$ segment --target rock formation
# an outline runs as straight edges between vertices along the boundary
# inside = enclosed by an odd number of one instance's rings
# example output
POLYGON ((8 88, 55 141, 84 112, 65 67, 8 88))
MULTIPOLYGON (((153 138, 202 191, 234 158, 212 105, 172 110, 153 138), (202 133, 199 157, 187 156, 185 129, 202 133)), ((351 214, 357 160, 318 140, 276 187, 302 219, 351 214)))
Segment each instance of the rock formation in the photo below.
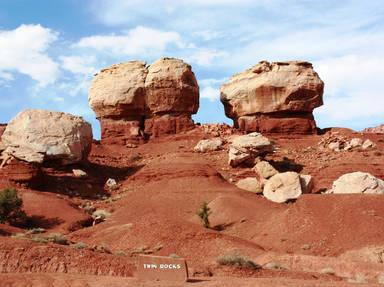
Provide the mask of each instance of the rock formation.
POLYGON ((0 124, 0 140, 1 138, 1 137, 4 132, 6 128, 7 124, 0 124))
POLYGON ((115 144, 139 143, 150 136, 156 137, 165 134, 173 134, 191 129, 195 126, 190 116, 198 111, 199 103, 199 88, 193 72, 191 66, 178 59, 170 58, 162 58, 147 67, 144 62, 134 61, 112 66, 103 70, 95 76, 89 94, 89 103, 101 124, 102 143, 115 144))
POLYGON ((71 164, 86 159, 91 149, 92 141, 92 132, 91 125, 79 117, 64 113, 39 110, 28 109, 18 114, 8 125, 2 136, 2 141, 5 147, 3 154, 11 156, 25 162, 41 164, 45 161, 49 161, 61 164, 71 164))
POLYGON ((343 175, 333 182, 332 188, 328 193, 348 193, 352 194, 355 193, 384 194, 384 181, 368 173, 362 172, 354 172, 352 173, 348 173, 343 175))
POLYGON ((247 178, 242 179, 237 182, 236 185, 238 188, 255 193, 262 193, 263 191, 263 182, 260 181, 256 178, 251 177, 247 177, 247 178))
POLYGON ((367 128, 362 131, 365 133, 371 133, 384 134, 384 124, 380 125, 375 127, 367 128))
POLYGON ((311 63, 298 61, 286 62, 277 62, 271 63, 263 61, 255 66, 241 73, 235 75, 221 87, 221 100, 224 106, 227 117, 233 119, 235 127, 248 132, 253 131, 273 133, 290 133, 307 134, 316 132, 316 126, 314 118, 312 114, 313 109, 322 105, 323 101, 322 99, 324 84, 315 71, 314 71, 311 63))

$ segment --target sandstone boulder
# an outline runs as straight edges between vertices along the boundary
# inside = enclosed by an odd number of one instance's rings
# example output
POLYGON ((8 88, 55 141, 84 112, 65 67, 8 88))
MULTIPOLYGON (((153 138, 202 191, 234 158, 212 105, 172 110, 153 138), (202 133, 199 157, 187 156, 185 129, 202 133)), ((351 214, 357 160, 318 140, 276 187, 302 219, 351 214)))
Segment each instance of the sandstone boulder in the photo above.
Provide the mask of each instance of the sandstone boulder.
POLYGON ((379 194, 384 194, 384 181, 368 173, 362 172, 354 172, 352 173, 344 174, 335 181, 333 182, 332 189, 328 192, 338 194, 352 194, 356 193, 379 194))
POLYGON ((191 66, 178 59, 170 58, 162 58, 148 66, 144 62, 133 61, 112 66, 103 70, 95 76, 88 97, 90 104, 101 124, 101 143, 126 145, 128 143, 139 143, 151 136, 156 137, 165 134, 172 134, 193 129, 194 125, 191 115, 197 112, 199 105, 199 88, 191 66))
POLYGON ((265 161, 260 161, 254 166, 253 170, 261 177, 265 179, 267 179, 278 173, 278 172, 269 162, 265 161))
POLYGON ((203 153, 213 151, 219 150, 222 145, 223 145, 223 140, 222 142, 221 138, 211 138, 213 139, 208 139, 200 140, 194 148, 194 151, 203 153))
POLYGON ((256 157, 264 155, 273 151, 273 144, 269 141, 270 140, 259 133, 255 132, 249 134, 235 137, 232 142, 230 146, 229 153, 229 164, 233 167, 237 166, 247 160, 251 159, 255 159, 256 157))
POLYGON ((241 73, 235 75, 221 87, 221 100, 224 106, 226 115, 233 120, 236 128, 247 131, 272 132, 283 133, 287 132, 296 133, 314 133, 316 130, 316 125, 312 113, 313 109, 322 105, 323 101, 322 99, 324 84, 313 68, 311 63, 298 61, 269 63, 264 60, 255 66, 241 73))
POLYGON ((89 103, 91 107, 95 112, 98 118, 112 118, 110 117, 129 118, 144 115, 146 107, 145 104, 145 81, 148 71, 144 62, 136 61, 132 61, 115 65, 108 68, 102 69, 94 78, 89 93, 89 103))
POLYGON ((280 173, 273 176, 267 181, 264 187, 263 194, 267 199, 278 203, 282 203, 287 201, 291 199, 296 199, 302 194, 302 190, 300 176, 297 172, 286 172, 284 173, 280 173))
POLYGON ((313 180, 311 175, 300 175, 300 179, 302 191, 302 193, 311 193, 314 185, 313 180))
POLYGON ((247 177, 247 178, 242 179, 237 182, 236 185, 238 188, 255 193, 262 193, 263 191, 263 183, 256 178, 251 177, 247 177))
POLYGON ((61 164, 71 164, 86 159, 91 149, 92 141, 92 132, 91 125, 80 117, 74 116, 70 114, 40 110, 27 109, 17 115, 14 119, 10 121, 2 137, 2 140, 6 148, 4 152, 5 153, 26 162, 33 163, 42 163, 45 161, 50 161, 57 162, 61 164))

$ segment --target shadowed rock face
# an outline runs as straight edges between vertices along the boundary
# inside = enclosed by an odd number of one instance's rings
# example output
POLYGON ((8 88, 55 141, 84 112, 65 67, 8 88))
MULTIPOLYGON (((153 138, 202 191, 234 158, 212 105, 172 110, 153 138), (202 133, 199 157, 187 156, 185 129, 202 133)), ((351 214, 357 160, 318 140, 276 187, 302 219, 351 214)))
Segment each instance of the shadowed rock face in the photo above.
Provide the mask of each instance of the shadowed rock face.
POLYGON ((312 113, 313 109, 322 105, 323 101, 322 99, 324 84, 312 67, 311 63, 298 61, 288 62, 279 62, 271 63, 263 61, 255 66, 241 73, 235 75, 226 83, 221 86, 221 100, 224 105, 226 115, 230 118, 234 120, 235 127, 245 131, 253 131, 277 133, 282 133, 286 132, 295 133, 314 133, 316 130, 316 125, 312 113))
POLYGON ((170 58, 162 58, 147 67, 144 62, 134 61, 112 66, 103 70, 95 76, 89 94, 89 104, 96 114, 101 123, 102 143, 115 144, 138 143, 150 136, 156 137, 165 134, 172 134, 191 129, 195 126, 190 116, 198 111, 199 103, 199 88, 191 66, 178 59, 170 58))

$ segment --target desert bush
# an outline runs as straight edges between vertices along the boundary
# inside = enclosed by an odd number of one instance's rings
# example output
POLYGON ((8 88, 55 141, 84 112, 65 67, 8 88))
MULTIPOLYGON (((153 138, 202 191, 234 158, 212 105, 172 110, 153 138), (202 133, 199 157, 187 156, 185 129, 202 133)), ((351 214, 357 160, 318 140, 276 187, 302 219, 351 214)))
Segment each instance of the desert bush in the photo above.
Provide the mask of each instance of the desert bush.
POLYGON ((197 214, 202 222, 204 227, 207 228, 209 228, 210 227, 209 216, 211 213, 210 209, 207 202, 203 202, 197 212, 197 214))
POLYGON ((174 258, 180 258, 180 256, 174 253, 171 254, 167 257, 174 258))
POLYGON ((348 279, 347 282, 350 283, 362 284, 367 283, 367 279, 366 279, 365 275, 358 273, 360 274, 357 274, 353 277, 348 279))
POLYGON ((60 233, 51 233, 53 234, 49 234, 46 238, 51 242, 58 244, 65 245, 69 245, 69 241, 67 240, 65 236, 60 233))
POLYGON ((261 268, 259 265, 238 253, 230 253, 232 254, 228 254, 220 256, 216 260, 218 264, 228 266, 232 266, 240 268, 247 268, 255 270, 261 268))
POLYGON ((18 197, 17 192, 15 189, 5 189, 1 191, 0 192, 0 223, 9 222, 9 223, 13 223, 16 221, 21 220, 25 220, 26 216, 24 211, 22 209, 22 203, 23 205, 22 199, 18 197))
POLYGON ((79 250, 84 249, 85 249, 89 246, 87 244, 82 242, 78 242, 78 243, 73 244, 72 247, 79 250))
POLYGON ((40 234, 45 232, 46 230, 43 228, 34 228, 30 229, 25 233, 30 234, 40 234))
POLYGON ((123 251, 120 250, 120 251, 115 252, 116 257, 117 256, 121 256, 124 257, 128 255, 123 251))

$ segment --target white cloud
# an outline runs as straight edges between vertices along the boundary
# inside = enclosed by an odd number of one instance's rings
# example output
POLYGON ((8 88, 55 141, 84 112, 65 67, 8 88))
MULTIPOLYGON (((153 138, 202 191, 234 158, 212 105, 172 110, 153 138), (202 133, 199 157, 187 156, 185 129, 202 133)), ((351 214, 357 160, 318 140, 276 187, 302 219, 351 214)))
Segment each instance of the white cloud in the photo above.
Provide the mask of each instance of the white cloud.
POLYGON ((318 110, 318 115, 328 119, 338 121, 359 120, 363 118, 376 117, 383 117, 384 113, 384 98, 382 92, 384 88, 382 80, 382 75, 384 75, 384 58, 371 55, 348 55, 345 56, 330 58, 315 62, 315 68, 325 83, 325 105, 318 110))
POLYGON ((49 47, 57 38, 57 34, 51 30, 40 25, 22 25, 13 30, 0 30, 0 77, 6 80, 12 80, 13 76, 9 73, 17 72, 26 75, 39 82, 39 84, 43 86, 55 82, 59 72, 58 66, 46 53, 49 47))
POLYGON ((214 88, 210 86, 207 86, 202 89, 200 93, 200 97, 203 98, 210 100, 212 102, 218 100, 220 96, 220 92, 218 88, 214 88))
POLYGON ((60 58, 62 66, 61 65, 62 69, 69 71, 74 74, 77 74, 90 75, 94 74, 97 70, 94 66, 94 65, 96 61, 96 57, 94 56, 90 56, 86 57, 82 56, 61 56, 60 58))
POLYGON ((162 54, 168 45, 172 44, 182 48, 184 45, 179 34, 175 32, 168 32, 149 28, 141 26, 135 28, 124 32, 118 35, 97 35, 81 38, 79 42, 74 45, 75 48, 90 48, 99 51, 119 56, 122 55, 130 56, 149 55, 157 56, 162 54))
POLYGON ((219 58, 224 57, 228 55, 226 52, 214 50, 198 48, 188 57, 187 56, 187 61, 189 61, 193 63, 195 63, 201 66, 208 66, 212 64, 216 58, 219 58))

